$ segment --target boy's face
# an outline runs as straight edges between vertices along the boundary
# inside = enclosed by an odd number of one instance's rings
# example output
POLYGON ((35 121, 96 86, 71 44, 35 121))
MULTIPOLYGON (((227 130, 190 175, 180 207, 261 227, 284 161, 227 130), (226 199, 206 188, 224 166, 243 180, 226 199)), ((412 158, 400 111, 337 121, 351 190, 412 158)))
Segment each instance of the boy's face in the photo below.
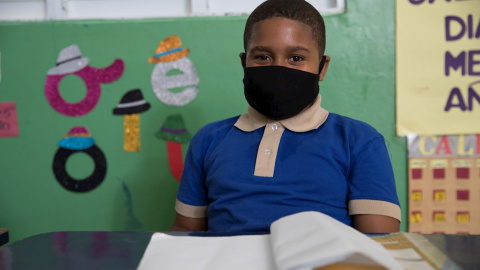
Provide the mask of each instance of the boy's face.
MULTIPOLYGON (((313 39, 310 26, 298 21, 278 17, 261 21, 255 24, 249 41, 247 45, 245 62, 241 64, 245 67, 266 66, 282 66, 300 70, 316 74, 319 72, 320 59, 317 42, 313 39)), ((326 70, 327 66, 326 64, 319 78, 319 80, 323 80, 323 76, 326 70)), ((241 59, 244 53, 240 53, 241 59)))

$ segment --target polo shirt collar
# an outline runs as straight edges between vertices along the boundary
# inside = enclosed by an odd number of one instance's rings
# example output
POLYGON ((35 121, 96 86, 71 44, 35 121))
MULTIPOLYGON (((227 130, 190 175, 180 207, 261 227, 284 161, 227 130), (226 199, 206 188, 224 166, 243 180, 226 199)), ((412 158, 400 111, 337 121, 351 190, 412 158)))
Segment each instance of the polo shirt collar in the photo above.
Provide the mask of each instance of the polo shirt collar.
POLYGON ((272 122, 278 122, 291 131, 296 132, 304 132, 316 129, 322 125, 326 120, 328 116, 328 112, 320 106, 321 102, 321 96, 320 93, 314 103, 308 108, 302 112, 290 118, 276 121, 268 118, 257 111, 252 107, 248 105, 248 111, 240 116, 235 125, 238 128, 243 131, 248 132, 253 131, 266 125, 272 122))

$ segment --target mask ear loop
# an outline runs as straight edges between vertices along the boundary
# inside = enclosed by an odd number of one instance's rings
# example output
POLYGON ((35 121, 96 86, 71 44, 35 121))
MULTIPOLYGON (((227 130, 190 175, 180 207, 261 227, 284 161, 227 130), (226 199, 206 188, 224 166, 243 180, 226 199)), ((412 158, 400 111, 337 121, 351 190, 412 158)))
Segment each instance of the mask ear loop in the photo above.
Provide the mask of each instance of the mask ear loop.
MULTIPOLYGON (((324 67, 326 61, 326 57, 327 56, 323 55, 321 61, 319 65, 319 70, 318 75, 320 75, 324 67)), ((320 93, 320 90, 319 91, 320 93)))
POLYGON ((319 76, 322 71, 324 67, 326 61, 326 57, 327 56, 323 55, 319 66, 319 76))

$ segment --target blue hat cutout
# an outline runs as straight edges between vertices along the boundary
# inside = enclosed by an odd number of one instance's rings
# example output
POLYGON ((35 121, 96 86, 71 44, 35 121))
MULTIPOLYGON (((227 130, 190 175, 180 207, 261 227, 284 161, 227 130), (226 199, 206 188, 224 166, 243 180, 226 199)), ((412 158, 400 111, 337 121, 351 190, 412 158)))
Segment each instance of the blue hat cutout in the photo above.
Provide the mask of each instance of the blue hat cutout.
POLYGON ((95 144, 95 140, 91 137, 89 131, 84 127, 75 127, 70 130, 70 132, 64 137, 66 138, 61 139, 58 144, 59 146, 67 149, 76 150, 82 150, 87 149, 94 145, 95 144))

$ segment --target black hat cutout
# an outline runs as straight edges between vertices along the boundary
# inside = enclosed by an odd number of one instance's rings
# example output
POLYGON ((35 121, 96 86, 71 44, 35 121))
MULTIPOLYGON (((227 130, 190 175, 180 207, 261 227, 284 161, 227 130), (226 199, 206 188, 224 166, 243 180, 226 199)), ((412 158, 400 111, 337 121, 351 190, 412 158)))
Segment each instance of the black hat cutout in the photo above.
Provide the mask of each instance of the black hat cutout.
POLYGON ((143 95, 140 89, 135 89, 127 92, 122 98, 120 102, 113 110, 113 114, 118 115, 133 114, 137 114, 146 111, 150 108, 150 104, 144 100, 143 95))

